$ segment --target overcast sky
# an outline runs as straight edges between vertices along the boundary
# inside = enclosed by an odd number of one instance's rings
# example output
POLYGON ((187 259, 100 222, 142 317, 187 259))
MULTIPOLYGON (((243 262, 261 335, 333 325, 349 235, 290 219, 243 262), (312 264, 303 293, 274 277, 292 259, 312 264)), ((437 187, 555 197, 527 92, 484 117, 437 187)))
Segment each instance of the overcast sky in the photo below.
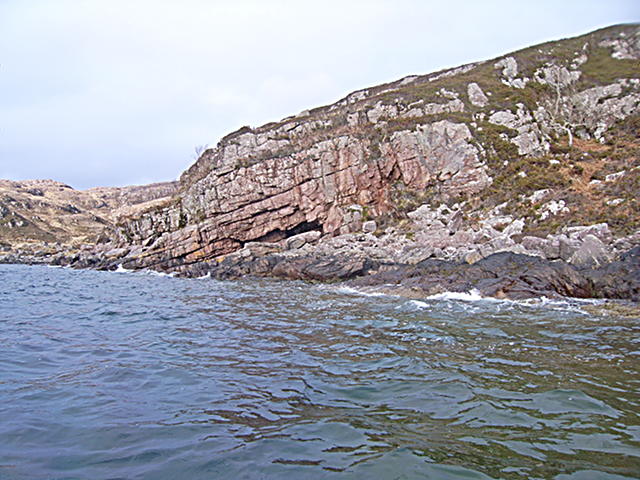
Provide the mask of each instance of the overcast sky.
POLYGON ((53 178, 79 188, 147 183, 174 179, 194 161, 194 147, 205 144, 215 145, 222 136, 244 125, 257 126, 314 107, 335 102, 352 91, 403 77, 494 57, 539 42, 577 35, 612 24, 640 21, 639 0, 468 1, 456 0, 283 1, 127 0, 0 0, 0 179, 53 178))

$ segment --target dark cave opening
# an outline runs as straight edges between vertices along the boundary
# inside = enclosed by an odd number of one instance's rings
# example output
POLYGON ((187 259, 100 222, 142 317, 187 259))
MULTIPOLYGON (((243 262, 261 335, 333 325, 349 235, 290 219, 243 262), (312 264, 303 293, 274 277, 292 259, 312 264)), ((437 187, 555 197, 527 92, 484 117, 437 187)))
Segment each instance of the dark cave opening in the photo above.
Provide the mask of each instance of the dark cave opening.
POLYGON ((322 224, 317 221, 307 222, 305 221, 290 229, 285 230, 275 229, 260 237, 252 241, 259 242, 274 243, 293 236, 303 233, 316 230, 322 231, 322 224))

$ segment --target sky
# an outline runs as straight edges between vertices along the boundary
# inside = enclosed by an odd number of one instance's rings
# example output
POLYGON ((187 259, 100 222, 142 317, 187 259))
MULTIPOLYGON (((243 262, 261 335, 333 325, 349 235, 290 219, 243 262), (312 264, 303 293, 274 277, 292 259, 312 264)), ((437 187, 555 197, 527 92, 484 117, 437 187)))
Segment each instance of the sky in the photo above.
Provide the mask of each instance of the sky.
POLYGON ((215 146, 221 137, 243 126, 258 126, 311 108, 332 103, 357 90, 414 74, 421 74, 491 58, 538 43, 582 34, 610 24, 640 22, 639 0, 542 0, 532 1, 466 0, 273 1, 157 0, 0 0, 0 178, 18 180, 49 177, 80 189, 98 186, 119 186, 173 180, 195 160, 195 149, 203 145, 215 146))

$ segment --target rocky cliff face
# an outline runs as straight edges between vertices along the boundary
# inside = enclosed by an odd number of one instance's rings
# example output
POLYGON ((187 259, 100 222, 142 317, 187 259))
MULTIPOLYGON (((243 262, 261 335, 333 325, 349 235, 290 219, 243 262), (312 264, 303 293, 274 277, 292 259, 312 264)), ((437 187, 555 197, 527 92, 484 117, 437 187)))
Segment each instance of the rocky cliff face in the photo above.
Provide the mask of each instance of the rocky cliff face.
POLYGON ((176 183, 79 192, 54 181, 0 182, 0 261, 41 261, 99 268, 148 268, 197 276, 208 274, 222 278, 253 274, 317 280, 332 280, 366 276, 358 285, 396 283, 424 295, 447 289, 478 289, 482 294, 514 297, 552 294, 640 299, 637 247, 632 254, 622 254, 640 244, 640 114, 640 27, 634 25, 610 27, 581 37, 535 46, 500 58, 423 76, 413 76, 353 93, 333 105, 318 108, 256 128, 245 127, 223 138, 214 149, 206 150, 176 183))
POLYGON ((0 253, 0 259, 6 256, 42 256, 47 257, 62 253, 67 254, 82 247, 87 248, 96 242, 106 228, 111 229, 121 216, 129 217, 136 214, 137 209, 144 210, 173 196, 177 189, 177 182, 172 182, 117 188, 95 188, 83 191, 78 191, 65 184, 51 180, 38 180, 18 181, 0 180, 0 253))
POLYGON ((383 142, 376 143, 362 134, 368 132, 364 127, 329 138, 313 138, 311 134, 291 134, 279 144, 279 153, 274 153, 273 131, 267 130, 264 135, 249 133, 238 136, 235 140, 208 153, 198 161, 212 166, 209 172, 197 178, 195 168, 187 172, 182 179, 183 190, 175 204, 160 211, 148 212, 138 220, 123 225, 124 242, 155 242, 145 254, 144 261, 172 266, 209 259, 237 250, 250 241, 277 241, 293 234, 316 229, 325 234, 347 233, 360 229, 365 207, 372 218, 393 210, 391 191, 395 183, 419 192, 435 181, 441 183, 449 195, 474 194, 489 184, 490 180, 479 158, 479 149, 469 142, 471 135, 466 125, 443 121, 421 127, 412 132, 396 132, 383 142), (259 156, 260 160, 247 160, 246 153, 259 156))
POLYGON ((127 267, 180 271, 204 262, 220 262, 224 256, 262 242, 286 246, 286 239, 309 231, 319 231, 323 239, 367 231, 376 249, 388 247, 388 258, 415 263, 431 256, 475 261, 502 249, 568 259, 581 249, 592 248, 606 256, 615 254, 605 247, 624 237, 625 247, 635 243, 633 235, 640 226, 638 195, 639 178, 640 30, 636 25, 611 27, 584 36, 536 46, 506 56, 424 76, 412 76, 387 84, 355 92, 333 105, 315 109, 257 128, 244 128, 225 137, 212 149, 208 149, 180 179, 179 191, 171 201, 121 221, 114 241, 127 254, 121 259, 127 267), (580 227, 604 223, 599 236, 590 234, 586 248, 580 227))

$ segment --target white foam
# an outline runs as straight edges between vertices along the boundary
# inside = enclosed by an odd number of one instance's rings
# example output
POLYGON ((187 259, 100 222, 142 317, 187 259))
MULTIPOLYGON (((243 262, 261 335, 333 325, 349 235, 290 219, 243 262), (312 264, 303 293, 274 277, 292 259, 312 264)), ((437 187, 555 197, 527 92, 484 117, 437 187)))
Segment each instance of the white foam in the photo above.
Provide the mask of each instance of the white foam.
POLYGON ((491 297, 483 297, 478 290, 474 289, 467 292, 444 292, 439 294, 435 294, 427 297, 426 298, 430 300, 451 300, 474 301, 499 301, 501 300, 491 297))
POLYGON ((162 277, 173 277, 176 275, 175 272, 169 273, 160 272, 152 270, 144 270, 143 272, 148 275, 162 277))
POLYGON ((131 269, 125 269, 120 263, 117 268, 113 272, 120 273, 128 273, 136 275, 142 275, 162 277, 175 277, 177 273, 173 272, 169 273, 160 272, 148 269, 137 270, 131 269))
POLYGON ((415 300, 411 300, 410 303, 418 307, 419 308, 429 308, 429 304, 426 303, 421 301, 415 300))
POLYGON ((375 297, 386 296, 387 294, 381 292, 360 290, 349 287, 341 287, 336 290, 340 293, 352 294, 371 297, 375 297))
POLYGON ((513 301, 522 305, 534 307, 560 308, 571 311, 582 312, 580 308, 581 305, 598 305, 606 303, 606 299, 586 299, 570 297, 559 299, 553 299, 544 296, 516 301, 513 301))

